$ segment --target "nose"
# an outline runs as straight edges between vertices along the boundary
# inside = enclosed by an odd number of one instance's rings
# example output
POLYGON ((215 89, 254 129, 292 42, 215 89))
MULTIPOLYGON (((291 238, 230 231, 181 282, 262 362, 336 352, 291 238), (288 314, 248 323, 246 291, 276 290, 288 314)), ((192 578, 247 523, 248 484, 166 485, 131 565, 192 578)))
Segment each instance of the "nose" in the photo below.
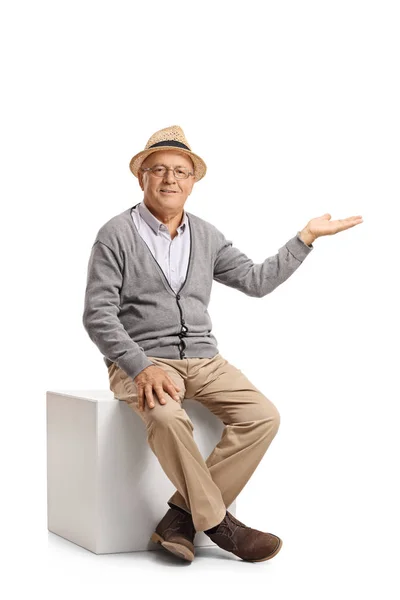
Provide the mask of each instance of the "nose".
POLYGON ((175 177, 172 169, 171 168, 167 170, 164 177, 164 181, 169 184, 175 183, 175 177))

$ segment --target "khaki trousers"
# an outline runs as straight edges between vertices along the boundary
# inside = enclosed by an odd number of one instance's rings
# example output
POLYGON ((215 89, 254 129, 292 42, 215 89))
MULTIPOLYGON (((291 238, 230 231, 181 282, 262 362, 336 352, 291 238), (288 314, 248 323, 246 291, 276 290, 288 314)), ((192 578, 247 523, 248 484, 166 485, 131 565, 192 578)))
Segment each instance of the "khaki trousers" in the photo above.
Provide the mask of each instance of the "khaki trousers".
POLYGON ((154 390, 154 408, 149 408, 145 399, 145 411, 139 411, 137 404, 137 388, 132 378, 114 363, 108 369, 110 388, 116 398, 126 402, 144 421, 147 432, 147 441, 166 475, 177 489, 168 502, 169 506, 177 506, 192 514, 195 531, 203 531, 221 523, 226 510, 235 499, 250 478, 276 434, 280 423, 280 415, 275 405, 258 390, 239 369, 232 365, 218 353, 214 358, 167 359, 148 356, 153 363, 166 371, 175 384, 179 386, 179 401, 174 399, 165 391, 166 404, 161 405, 154 390), (221 439, 208 458, 204 460, 193 437, 193 425, 182 405, 185 398, 191 398, 200 402, 225 424, 221 439))

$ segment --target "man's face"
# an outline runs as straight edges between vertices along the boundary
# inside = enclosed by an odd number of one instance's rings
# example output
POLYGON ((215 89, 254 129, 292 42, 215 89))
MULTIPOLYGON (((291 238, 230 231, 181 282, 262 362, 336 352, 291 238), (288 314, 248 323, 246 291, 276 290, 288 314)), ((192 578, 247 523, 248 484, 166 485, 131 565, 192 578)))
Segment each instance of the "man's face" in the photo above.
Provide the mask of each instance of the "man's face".
MULTIPOLYGON (((169 168, 163 177, 157 177, 150 171, 143 172, 139 170, 138 175, 139 183, 141 188, 144 192, 144 199, 146 204, 158 211, 166 213, 181 210, 192 190, 195 181, 195 177, 190 175, 187 179, 176 179, 173 171, 169 168)), ((186 167, 190 172, 194 173, 194 166, 190 157, 174 150, 165 150, 155 152, 146 157, 142 164, 142 168, 153 167, 157 165, 164 165, 171 168, 180 167, 186 167)))

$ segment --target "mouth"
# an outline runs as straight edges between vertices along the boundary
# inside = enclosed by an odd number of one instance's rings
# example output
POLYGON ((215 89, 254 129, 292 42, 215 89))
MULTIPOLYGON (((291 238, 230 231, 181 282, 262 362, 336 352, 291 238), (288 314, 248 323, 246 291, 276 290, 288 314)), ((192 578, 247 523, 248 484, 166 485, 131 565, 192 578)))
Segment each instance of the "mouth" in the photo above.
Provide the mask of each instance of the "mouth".
POLYGON ((165 189, 160 189, 160 192, 163 193, 169 194, 173 194, 177 193, 177 191, 165 189))

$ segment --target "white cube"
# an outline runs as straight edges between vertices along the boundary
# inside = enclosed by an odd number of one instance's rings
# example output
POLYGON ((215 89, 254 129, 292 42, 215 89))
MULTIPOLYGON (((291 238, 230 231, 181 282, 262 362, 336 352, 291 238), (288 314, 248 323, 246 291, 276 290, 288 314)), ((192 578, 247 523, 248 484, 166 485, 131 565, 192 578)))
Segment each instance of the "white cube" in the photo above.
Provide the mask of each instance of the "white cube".
MULTIPOLYGON (((97 554, 152 550, 161 548, 149 540, 156 526, 168 509, 167 500, 174 494, 175 488, 165 474, 147 442, 146 429, 142 420, 124 401, 117 400, 111 391, 106 390, 86 391, 47 391, 47 500, 48 530, 97 554)), ((182 404, 194 426, 194 438, 204 458, 208 456, 221 438, 223 423, 197 401, 186 398, 182 404)), ((213 542, 202 532, 197 532, 194 542, 195 546, 214 546, 213 542)), ((227 509, 235 515, 236 501, 227 509)))

